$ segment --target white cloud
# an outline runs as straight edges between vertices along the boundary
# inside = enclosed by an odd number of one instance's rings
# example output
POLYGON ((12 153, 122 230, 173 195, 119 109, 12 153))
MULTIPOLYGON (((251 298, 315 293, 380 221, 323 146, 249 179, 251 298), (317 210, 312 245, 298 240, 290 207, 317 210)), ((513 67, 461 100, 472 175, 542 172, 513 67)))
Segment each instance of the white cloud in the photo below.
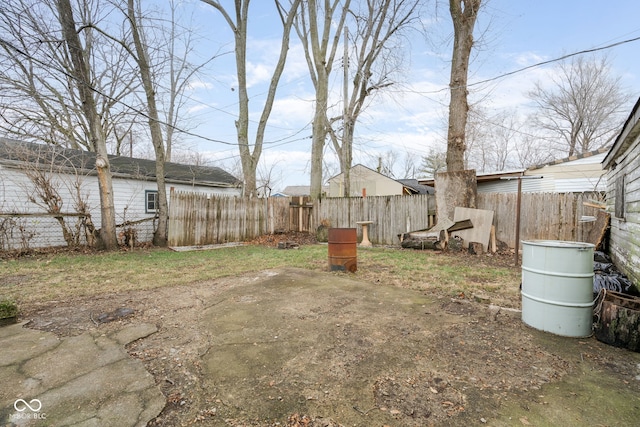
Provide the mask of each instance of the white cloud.
POLYGON ((311 98, 303 99, 305 98, 291 97, 276 99, 273 107, 272 116, 269 122, 272 125, 292 127, 298 126, 302 127, 311 121, 314 113, 314 103, 311 98))
POLYGON ((264 63, 260 63, 246 62, 247 82, 247 88, 258 86, 262 84, 268 84, 271 79, 273 71, 271 67, 264 63))
POLYGON ((206 110, 210 108, 209 106, 203 104, 199 104, 191 107, 187 109, 187 113, 188 115, 192 115, 204 110, 206 110))
POLYGON ((194 91, 202 89, 213 89, 214 86, 212 82, 205 81, 201 80, 192 80, 187 85, 189 90, 194 91))
POLYGON ((539 54, 534 52, 520 52, 513 55, 513 60, 517 66, 523 67, 530 66, 544 61, 549 59, 539 54))

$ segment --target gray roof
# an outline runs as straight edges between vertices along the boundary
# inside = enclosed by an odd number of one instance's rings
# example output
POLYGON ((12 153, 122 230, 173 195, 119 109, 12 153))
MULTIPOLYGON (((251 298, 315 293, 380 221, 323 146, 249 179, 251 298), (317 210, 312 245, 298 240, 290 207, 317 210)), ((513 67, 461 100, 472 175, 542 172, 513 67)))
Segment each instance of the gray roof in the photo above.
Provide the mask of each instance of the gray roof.
POLYGON ((407 187, 413 190, 418 194, 434 194, 435 192, 434 188, 430 186, 420 184, 417 179, 398 179, 397 181, 401 183, 405 187, 407 187))
POLYGON ((528 167, 528 170, 540 169, 546 166, 551 166, 573 162, 578 160, 587 159, 584 163, 601 163, 601 160, 597 156, 608 152, 611 147, 607 146, 598 149, 586 152, 555 160, 542 164, 528 167))
MULTIPOLYGON (((310 196, 310 185, 296 185, 294 186, 290 186, 284 187, 286 188, 280 192, 287 196, 310 196)), ((330 190, 327 186, 322 186, 322 191, 326 193, 330 190)))
MULTIPOLYGON (((56 146, 19 141, 0 137, 0 164, 9 165, 18 165, 25 162, 44 164, 49 165, 53 163, 63 171, 81 170, 85 173, 95 171, 96 153, 87 151, 64 148, 56 146)), ((165 166, 165 178, 166 182, 195 184, 207 186, 230 187, 237 187, 241 185, 237 178, 218 167, 196 166, 167 162, 165 166)), ((156 181, 155 161, 151 160, 109 155, 110 168, 114 177, 130 178, 139 180, 156 181)))

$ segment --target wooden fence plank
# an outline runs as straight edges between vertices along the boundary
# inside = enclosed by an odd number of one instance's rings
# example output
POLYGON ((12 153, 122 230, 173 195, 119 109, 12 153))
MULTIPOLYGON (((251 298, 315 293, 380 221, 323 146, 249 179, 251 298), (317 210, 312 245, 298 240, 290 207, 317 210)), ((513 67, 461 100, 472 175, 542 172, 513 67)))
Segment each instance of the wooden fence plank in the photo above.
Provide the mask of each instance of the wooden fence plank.
MULTIPOLYGON (((247 240, 262 234, 301 230, 314 232, 319 224, 328 222, 331 227, 356 228, 360 240, 362 230, 355 222, 367 220, 374 221, 369 228, 369 238, 373 244, 394 245, 399 244, 398 234, 430 228, 435 223, 435 198, 431 195, 362 197, 348 198, 325 198, 310 204, 307 200, 282 198, 256 199, 177 192, 171 196, 169 230, 169 244, 173 246, 212 244, 247 240)), ((598 198, 598 194, 523 193, 521 203, 521 240, 545 239, 550 240, 585 240, 593 223, 579 221, 585 215, 595 216, 598 209, 582 205, 589 198, 598 198)), ((513 248, 515 244, 516 205, 517 195, 510 193, 480 193, 477 198, 478 208, 495 211, 494 222, 496 230, 496 238, 513 248)))

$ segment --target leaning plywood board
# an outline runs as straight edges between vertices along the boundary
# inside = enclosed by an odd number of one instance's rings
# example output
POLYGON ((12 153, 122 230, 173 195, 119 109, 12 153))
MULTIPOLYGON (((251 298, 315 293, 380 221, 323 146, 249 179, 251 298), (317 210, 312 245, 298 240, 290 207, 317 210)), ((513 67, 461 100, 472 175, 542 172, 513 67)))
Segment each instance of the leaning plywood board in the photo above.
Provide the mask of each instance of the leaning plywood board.
POLYGON ((610 214, 600 209, 597 214, 597 218, 590 231, 587 237, 586 242, 594 244, 597 250, 603 250, 605 237, 610 224, 610 214))
POLYGON ((485 251, 488 251, 488 247, 490 239, 494 213, 493 211, 456 207, 454 213, 454 221, 462 221, 470 218, 474 228, 452 232, 452 236, 458 236, 462 238, 464 247, 467 248, 469 242, 477 242, 482 243, 485 251))

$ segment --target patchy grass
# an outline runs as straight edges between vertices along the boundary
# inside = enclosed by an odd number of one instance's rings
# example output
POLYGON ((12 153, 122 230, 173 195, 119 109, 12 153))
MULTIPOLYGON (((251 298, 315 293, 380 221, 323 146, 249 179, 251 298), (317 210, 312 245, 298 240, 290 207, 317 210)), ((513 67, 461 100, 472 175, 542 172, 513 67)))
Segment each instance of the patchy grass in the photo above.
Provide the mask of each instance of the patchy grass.
MULTIPOLYGON (((297 250, 281 250, 259 245, 251 245, 190 252, 174 252, 167 249, 138 250, 130 252, 92 253, 60 253, 0 261, 0 298, 11 299, 21 304, 64 300, 94 295, 158 288, 180 284, 189 284, 261 270, 287 266, 319 271, 328 271, 327 245, 304 245, 297 250)), ((507 305, 517 304, 520 270, 508 264, 503 256, 472 256, 461 253, 454 254, 386 248, 358 249, 358 271, 353 276, 362 280, 454 296, 469 295, 478 292, 500 296, 500 302, 507 305)))

